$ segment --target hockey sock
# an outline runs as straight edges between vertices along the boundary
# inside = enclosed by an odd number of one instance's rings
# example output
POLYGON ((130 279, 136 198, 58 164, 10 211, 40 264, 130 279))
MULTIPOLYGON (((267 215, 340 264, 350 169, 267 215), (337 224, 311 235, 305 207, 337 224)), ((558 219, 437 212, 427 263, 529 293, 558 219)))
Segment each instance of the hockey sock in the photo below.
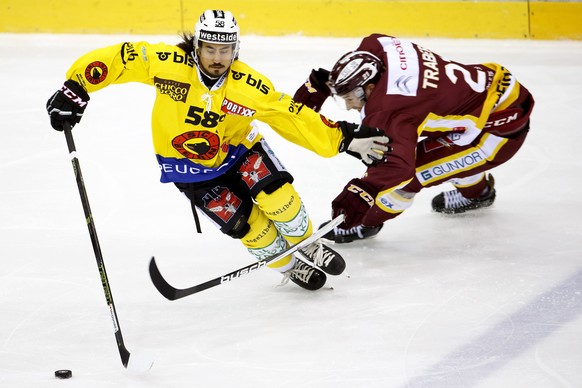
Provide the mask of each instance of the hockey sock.
POLYGON ((488 187, 487 181, 485 178, 485 172, 463 178, 457 178, 452 181, 454 187, 466 198, 478 198, 483 195, 487 193, 488 187))
POLYGON ((293 244, 297 243, 308 237, 312 234, 312 226, 311 221, 303 204, 298 194, 294 188, 290 183, 287 183, 272 193, 268 194, 261 192, 255 197, 259 207, 266 216, 273 221, 276 228, 286 240, 293 244))
MULTIPOLYGON (((287 242, 277 229, 272 221, 266 217, 264 213, 256 206, 253 206, 248 222, 250 227, 249 232, 241 238, 241 241, 252 255, 258 260, 271 256, 280 252, 287 248, 287 242)), ((268 264, 269 267, 278 271, 284 272, 293 267, 295 259, 291 255, 272 263, 268 264)))

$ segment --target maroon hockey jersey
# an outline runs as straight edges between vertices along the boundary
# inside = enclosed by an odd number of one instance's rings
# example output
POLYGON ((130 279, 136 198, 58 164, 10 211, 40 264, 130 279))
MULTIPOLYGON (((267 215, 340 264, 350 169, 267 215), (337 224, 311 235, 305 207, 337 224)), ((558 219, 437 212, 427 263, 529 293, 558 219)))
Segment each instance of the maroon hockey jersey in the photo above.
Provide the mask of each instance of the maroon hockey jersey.
POLYGON ((444 182, 452 178, 468 176, 484 169, 486 164, 494 161, 511 136, 526 128, 533 101, 529 93, 515 78, 509 70, 498 64, 493 63, 468 65, 446 59, 428 49, 414 43, 383 34, 373 34, 363 39, 357 50, 369 52, 380 58, 386 68, 361 111, 363 124, 383 129, 392 140, 392 151, 387 159, 387 163, 369 168, 362 180, 377 193, 373 207, 363 219, 365 225, 376 225, 403 212, 412 202, 410 198, 403 198, 396 189, 417 193, 421 188, 444 182), (417 156, 419 141, 426 137, 423 146, 429 146, 431 138, 438 147, 447 147, 451 149, 449 154, 435 153, 437 159, 431 160, 424 155, 421 162, 417 156))
POLYGON ((370 52, 382 60, 385 69, 361 110, 363 124, 380 128, 390 137, 392 148, 386 162, 369 167, 362 179, 352 180, 333 203, 335 213, 345 212, 351 226, 358 224, 375 226, 400 214, 412 204, 413 194, 426 187, 455 179, 475 176, 510 159, 523 143, 529 125, 529 117, 534 101, 528 90, 521 85, 507 68, 495 63, 468 65, 446 59, 428 49, 414 43, 386 35, 374 34, 363 39, 357 50, 370 52), (374 198, 370 210, 350 217, 348 209, 341 204, 347 192, 360 193, 352 186, 355 181, 361 191, 363 186, 374 198))

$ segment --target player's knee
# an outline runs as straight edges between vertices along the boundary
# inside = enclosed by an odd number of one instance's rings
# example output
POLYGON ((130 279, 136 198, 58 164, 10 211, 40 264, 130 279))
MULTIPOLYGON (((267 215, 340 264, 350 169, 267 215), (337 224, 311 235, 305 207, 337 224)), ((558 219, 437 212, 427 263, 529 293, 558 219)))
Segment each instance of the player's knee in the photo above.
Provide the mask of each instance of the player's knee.
POLYGON ((295 214, 301 206, 301 200, 293 185, 287 182, 281 182, 282 184, 274 190, 269 192, 265 191, 261 191, 256 197, 256 200, 261 210, 263 210, 270 219, 285 219, 284 213, 291 213, 295 214))
POLYGON ((265 186, 262 191, 263 192, 268 195, 269 195, 275 192, 285 185, 289 185, 291 184, 288 180, 284 179, 279 179, 277 180, 272 182, 265 186))

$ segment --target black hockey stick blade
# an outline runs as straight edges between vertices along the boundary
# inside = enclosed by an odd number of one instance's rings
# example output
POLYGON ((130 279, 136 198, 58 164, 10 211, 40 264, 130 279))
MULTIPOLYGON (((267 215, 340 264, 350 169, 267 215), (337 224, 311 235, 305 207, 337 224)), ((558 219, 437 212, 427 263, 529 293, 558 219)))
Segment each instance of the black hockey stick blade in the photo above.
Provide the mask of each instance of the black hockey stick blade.
POLYGON ((160 272, 154 257, 150 260, 149 270, 150 276, 153 283, 157 290, 166 298, 170 300, 174 300, 182 298, 236 279, 242 276, 253 272, 265 266, 269 263, 283 258, 313 243, 335 227, 342 223, 344 219, 344 215, 340 215, 313 233, 310 237, 300 242, 277 254, 255 262, 232 272, 188 288, 179 289, 174 287, 167 282, 160 272))
POLYGON ((196 286, 185 289, 178 289, 170 285, 161 274, 155 260, 155 257, 152 257, 150 262, 149 269, 150 276, 153 283, 156 288, 163 296, 169 300, 174 300, 182 298, 186 296, 220 284, 220 278, 216 278, 196 286))

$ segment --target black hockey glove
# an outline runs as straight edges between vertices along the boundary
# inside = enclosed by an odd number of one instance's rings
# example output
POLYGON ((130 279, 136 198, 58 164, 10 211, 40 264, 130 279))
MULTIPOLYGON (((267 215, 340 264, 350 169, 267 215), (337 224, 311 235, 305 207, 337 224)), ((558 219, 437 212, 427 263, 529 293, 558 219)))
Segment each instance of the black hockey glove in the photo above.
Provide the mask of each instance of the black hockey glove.
POLYGON ((83 113, 90 98, 87 92, 75 81, 71 80, 67 80, 62 87, 51 96, 47 102, 46 108, 51 120, 51 126, 56 130, 63 131, 63 122, 68 121, 72 127, 81 120, 83 113))
POLYGON ((327 83, 329 79, 330 71, 321 68, 317 70, 313 69, 305 83, 300 86, 295 93, 293 100, 296 102, 301 103, 317 112, 319 112, 324 101, 330 96, 331 92, 327 83))
POLYGON ((377 164, 385 159, 386 155, 392 149, 388 145, 390 139, 378 128, 369 127, 365 125, 359 125, 339 120, 338 124, 344 136, 344 141, 340 144, 339 152, 345 152, 363 161, 368 166, 377 164))

